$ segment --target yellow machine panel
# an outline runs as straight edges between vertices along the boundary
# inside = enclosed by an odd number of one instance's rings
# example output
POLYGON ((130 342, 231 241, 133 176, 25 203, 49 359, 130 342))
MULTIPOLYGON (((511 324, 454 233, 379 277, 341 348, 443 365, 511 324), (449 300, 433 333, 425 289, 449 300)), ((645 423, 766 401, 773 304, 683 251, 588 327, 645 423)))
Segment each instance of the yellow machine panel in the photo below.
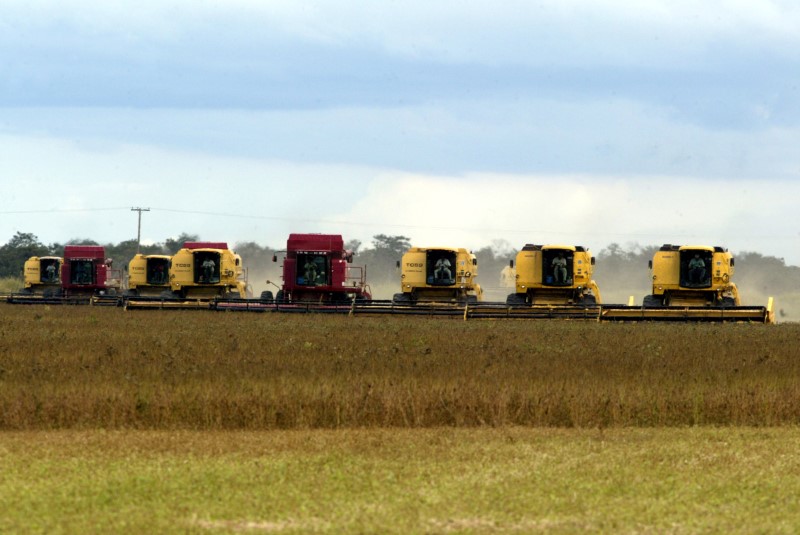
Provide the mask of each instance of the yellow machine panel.
POLYGON ((712 306, 723 307, 740 305, 738 290, 732 279, 734 272, 734 258, 727 249, 717 246, 682 246, 666 244, 655 253, 650 265, 652 281, 652 294, 644 298, 643 306, 648 307, 675 306, 712 306))
POLYGON ((241 257, 229 249, 198 247, 185 247, 172 256, 169 274, 169 288, 177 297, 193 299, 238 298, 243 299, 247 297, 247 285, 241 257))
POLYGON ((463 248, 430 248, 412 247, 403 256, 398 266, 401 270, 401 293, 395 294, 393 301, 399 304, 415 303, 420 301, 435 302, 456 302, 461 303, 482 301, 482 290, 476 280, 478 269, 477 260, 474 254, 463 248))
POLYGON ((29 258, 25 263, 23 277, 24 283, 23 292, 30 294, 43 295, 52 293, 56 294, 60 288, 61 282, 61 267, 64 258, 53 256, 38 257, 34 256, 29 258))
POLYGON ((581 246, 559 245, 542 245, 526 244, 516 257, 516 270, 515 293, 508 296, 507 305, 566 305, 589 306, 601 303, 600 291, 592 276, 594 259, 586 248, 581 246))

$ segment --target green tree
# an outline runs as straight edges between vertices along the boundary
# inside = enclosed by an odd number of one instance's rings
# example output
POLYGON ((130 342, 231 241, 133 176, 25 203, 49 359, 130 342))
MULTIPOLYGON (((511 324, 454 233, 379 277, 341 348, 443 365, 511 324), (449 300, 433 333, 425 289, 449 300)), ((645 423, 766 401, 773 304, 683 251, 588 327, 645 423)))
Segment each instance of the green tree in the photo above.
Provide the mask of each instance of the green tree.
POLYGON ((21 276, 24 266, 25 261, 32 256, 47 256, 50 252, 49 248, 40 242, 37 236, 31 233, 27 233, 17 232, 8 243, 0 247, 0 276, 5 277, 14 277, 21 276))
POLYGON ((199 236, 195 234, 181 233, 176 239, 169 238, 164 242, 164 246, 167 251, 167 254, 174 254, 183 247, 183 244, 188 241, 199 241, 199 236))
POLYGON ((387 254, 399 258, 406 250, 410 248, 410 238, 405 236, 390 236, 382 234, 373 236, 373 244, 374 250, 381 254, 387 254))

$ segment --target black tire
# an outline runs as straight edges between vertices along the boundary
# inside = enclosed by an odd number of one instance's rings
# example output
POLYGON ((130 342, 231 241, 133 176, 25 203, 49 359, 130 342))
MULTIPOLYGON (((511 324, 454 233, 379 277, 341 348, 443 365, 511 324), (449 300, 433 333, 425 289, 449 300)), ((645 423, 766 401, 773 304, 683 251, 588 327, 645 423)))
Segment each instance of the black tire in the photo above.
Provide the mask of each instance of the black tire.
POLYGON ((266 304, 270 304, 274 302, 274 296, 272 292, 273 291, 266 290, 268 291, 262 291, 260 296, 260 300, 264 303, 266 304))
POLYGON ((585 307, 592 307, 597 305, 597 301, 595 296, 591 294, 587 294, 583 296, 581 301, 581 305, 585 307))
POLYGON ((731 297, 723 297, 721 300, 721 306, 724 308, 732 307, 736 306, 735 301, 735 299, 731 297))
POLYGON ((137 297, 139 292, 135 289, 128 289, 130 290, 125 290, 123 294, 123 297, 137 297))
POLYGON ((278 303, 285 303, 286 301, 285 295, 283 290, 279 290, 276 295, 275 300, 278 303))
POLYGON ((660 297, 653 295, 648 295, 644 297, 642 306, 645 308, 657 308, 663 306, 663 301, 660 297))
POLYGON ((410 295, 405 293, 396 293, 393 297, 392 301, 394 305, 395 304, 402 305, 411 304, 412 301, 410 295))
POLYGON ((523 306, 527 304, 526 299, 526 294, 519 294, 515 293, 507 295, 506 304, 509 306, 523 306))
POLYGON ((177 297, 175 293, 174 293, 170 290, 165 290, 160 293, 159 297, 164 300, 173 299, 177 297))

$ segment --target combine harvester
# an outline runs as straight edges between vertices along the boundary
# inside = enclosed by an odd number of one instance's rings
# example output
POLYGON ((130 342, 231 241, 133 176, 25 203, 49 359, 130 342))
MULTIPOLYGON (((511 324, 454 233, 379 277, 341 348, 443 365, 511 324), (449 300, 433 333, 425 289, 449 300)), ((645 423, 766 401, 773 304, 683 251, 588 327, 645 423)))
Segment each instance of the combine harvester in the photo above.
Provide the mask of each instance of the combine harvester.
POLYGON ((104 247, 91 245, 67 245, 64 249, 64 257, 33 257, 26 261, 24 276, 25 286, 21 293, 10 295, 6 301, 13 304, 75 304, 118 305, 120 291, 122 284, 122 273, 117 269, 112 269, 112 260, 106 257, 104 247))
MULTIPOLYGON (((297 311, 304 312, 313 307, 320 311, 331 311, 348 310, 352 303, 363 303, 371 300, 371 293, 366 281, 366 266, 352 266, 353 252, 345 249, 342 236, 337 234, 312 234, 290 234, 288 239, 282 266, 282 275, 283 283, 275 295, 270 291, 263 291, 258 301, 217 300, 213 305, 216 310, 236 310, 240 309, 255 310, 297 311)), ((279 261, 276 254, 272 262, 279 261)))
POLYGON ((482 290, 476 279, 478 272, 477 259, 473 253, 463 248, 433 248, 411 247, 396 265, 401 271, 401 292, 394 295, 392 301, 394 305, 443 304, 463 305, 482 301, 482 290))
MULTIPOLYGON (((552 307, 572 307, 581 309, 601 304, 600 291, 592 276, 595 260, 585 247, 579 246, 526 244, 516 257, 515 292, 507 297, 506 303, 511 306, 552 307)), ((515 268, 513 260, 509 266, 515 268)))
MULTIPOLYGON (((124 299, 126 309, 160 308, 196 309, 210 309, 215 300, 245 300, 247 296, 246 274, 243 267, 241 257, 230 249, 226 242, 186 242, 182 248, 170 258, 168 266, 168 284, 154 283, 154 279, 145 280, 144 288, 139 284, 140 276, 135 277, 135 290, 139 293, 146 289, 147 294, 151 294, 158 290, 158 295, 129 295, 124 299)), ((145 263, 145 273, 149 274, 148 259, 135 257, 130 264, 138 269, 141 262, 145 263)), ((159 262, 151 262, 156 269, 159 262)))
POLYGON ((128 266, 128 288, 124 293, 125 298, 136 297, 142 297, 173 298, 170 280, 169 269, 171 261, 171 257, 167 255, 150 255, 136 254, 128 266))
POLYGON ((655 254, 649 264, 652 281, 652 293, 644 297, 641 308, 630 306, 604 306, 601 319, 608 320, 698 321, 714 322, 743 321, 770 323, 775 322, 772 297, 766 307, 741 305, 737 286, 732 281, 734 270, 734 258, 726 248, 715 246, 684 246, 665 244, 655 254))
POLYGON ((23 279, 24 285, 20 292, 21 296, 41 296, 45 298, 57 297, 61 292, 61 267, 63 263, 63 258, 54 256, 34 257, 28 259, 24 264, 23 279))

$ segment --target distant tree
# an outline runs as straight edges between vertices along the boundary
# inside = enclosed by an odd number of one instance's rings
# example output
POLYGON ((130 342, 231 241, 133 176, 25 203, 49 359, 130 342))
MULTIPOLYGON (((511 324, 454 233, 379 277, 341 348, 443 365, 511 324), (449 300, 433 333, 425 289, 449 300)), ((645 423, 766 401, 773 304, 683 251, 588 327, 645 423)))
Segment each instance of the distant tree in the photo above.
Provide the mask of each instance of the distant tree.
POLYGON ((272 262, 272 257, 276 251, 269 247, 261 246, 255 242, 237 242, 234 247, 235 252, 241 256, 245 266, 253 267, 260 266, 265 266, 272 262))
POLYGON ((96 246, 101 244, 93 240, 86 238, 72 238, 65 244, 70 245, 89 245, 96 246))
POLYGON ((362 244, 361 240, 353 239, 346 242, 344 246, 345 250, 351 251, 355 254, 358 254, 360 248, 362 244))
POLYGON ((373 246, 376 251, 380 253, 387 253, 393 256, 399 257, 408 249, 410 248, 410 238, 405 236, 390 236, 382 234, 373 236, 373 246))
MULTIPOLYGON (((137 241, 134 239, 129 239, 116 244, 108 244, 104 245, 106 257, 114 260, 114 267, 123 269, 127 267, 132 258, 137 254, 137 241)), ((160 244, 154 244, 150 245, 142 245, 138 248, 140 253, 145 255, 164 254, 164 247, 160 244)))
POLYGON ((174 254, 183 247, 184 243, 188 241, 199 241, 199 236, 195 234, 181 233, 176 239, 170 238, 164 241, 164 246, 168 254, 174 254))
POLYGON ((49 248, 40 242, 37 236, 31 233, 25 233, 17 232, 8 243, 0 247, 0 276, 5 277, 16 277, 21 275, 23 270, 25 261, 32 256, 45 256, 51 253, 49 248))

